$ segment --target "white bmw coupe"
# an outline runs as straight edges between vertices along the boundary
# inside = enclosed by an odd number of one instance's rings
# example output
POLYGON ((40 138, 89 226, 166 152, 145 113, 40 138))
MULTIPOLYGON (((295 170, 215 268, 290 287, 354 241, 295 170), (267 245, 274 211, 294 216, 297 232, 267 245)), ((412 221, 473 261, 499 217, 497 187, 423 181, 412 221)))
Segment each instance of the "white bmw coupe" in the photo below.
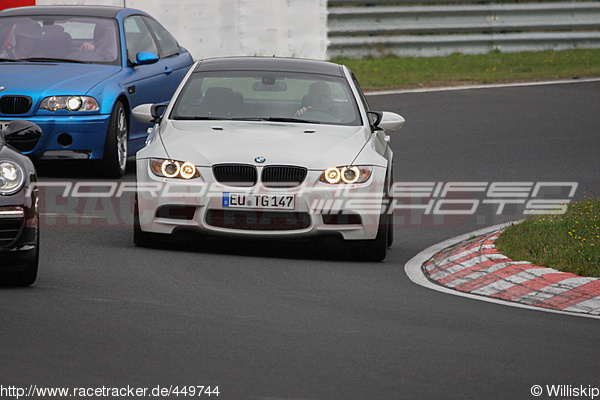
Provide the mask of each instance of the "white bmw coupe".
POLYGON ((142 104, 133 110, 134 117, 141 122, 155 123, 144 148, 136 154, 137 179, 134 216, 134 243, 148 247, 163 236, 192 232, 235 237, 272 238, 302 238, 334 235, 344 239, 357 259, 382 261, 392 241, 392 222, 388 210, 392 180, 392 154, 385 129, 394 130, 403 126, 404 118, 394 113, 371 111, 354 74, 345 66, 328 62, 294 59, 253 57, 233 57, 199 61, 189 69, 169 104, 142 104))

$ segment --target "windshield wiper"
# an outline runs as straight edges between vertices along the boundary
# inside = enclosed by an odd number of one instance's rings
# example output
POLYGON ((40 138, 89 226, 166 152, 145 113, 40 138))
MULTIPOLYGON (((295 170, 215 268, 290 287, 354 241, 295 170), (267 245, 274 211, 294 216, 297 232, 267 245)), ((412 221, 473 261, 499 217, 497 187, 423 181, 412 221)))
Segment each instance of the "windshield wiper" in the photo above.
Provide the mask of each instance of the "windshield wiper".
POLYGON ((7 58, 0 58, 0 62, 19 62, 20 60, 11 59, 7 58))
POLYGON ((58 62, 77 63, 85 63, 85 62, 77 60, 67 59, 58 58, 42 57, 32 57, 30 58, 26 58, 17 60, 17 61, 34 62, 58 62))
POLYGON ((320 122, 318 121, 287 117, 257 117, 255 118, 234 118, 233 120, 259 121, 280 122, 304 123, 315 124, 320 124, 320 122))

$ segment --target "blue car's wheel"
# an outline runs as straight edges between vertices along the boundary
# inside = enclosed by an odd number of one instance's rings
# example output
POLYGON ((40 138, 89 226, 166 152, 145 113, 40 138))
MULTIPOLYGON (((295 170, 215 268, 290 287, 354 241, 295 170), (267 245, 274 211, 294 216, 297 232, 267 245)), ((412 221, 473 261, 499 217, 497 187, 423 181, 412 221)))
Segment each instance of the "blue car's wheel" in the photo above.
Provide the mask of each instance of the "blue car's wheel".
POLYGON ((127 116, 125 108, 121 102, 117 102, 114 107, 111 116, 107 133, 104 155, 101 165, 101 171, 102 175, 113 178, 119 178, 125 174, 127 161, 128 129, 127 116))

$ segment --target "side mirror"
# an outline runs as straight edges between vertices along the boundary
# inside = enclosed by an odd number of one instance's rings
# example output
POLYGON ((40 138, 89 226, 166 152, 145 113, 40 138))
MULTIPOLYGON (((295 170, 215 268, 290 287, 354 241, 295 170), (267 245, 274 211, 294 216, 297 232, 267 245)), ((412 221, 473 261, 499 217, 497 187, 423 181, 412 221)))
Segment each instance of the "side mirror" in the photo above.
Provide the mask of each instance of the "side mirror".
POLYGON ((132 114, 137 121, 144 123, 159 123, 161 119, 164 112, 164 108, 168 107, 168 102, 163 103, 149 104, 143 104, 136 107, 132 110, 132 114), (159 110, 163 109, 162 112, 159 110))
POLYGON ((142 65, 146 65, 153 64, 159 61, 159 56, 156 54, 152 52, 143 51, 138 53, 137 53, 135 61, 133 63, 134 66, 142 65))
POLYGON ((371 125, 374 129, 393 130, 400 129, 404 125, 405 121, 403 117, 398 114, 391 112, 373 112, 368 112, 369 121, 371 125))
POLYGON ((36 124, 26 120, 13 120, 7 125, 6 129, 0 131, 1 136, 6 143, 20 152, 25 152, 33 150, 42 135, 42 129, 36 124))

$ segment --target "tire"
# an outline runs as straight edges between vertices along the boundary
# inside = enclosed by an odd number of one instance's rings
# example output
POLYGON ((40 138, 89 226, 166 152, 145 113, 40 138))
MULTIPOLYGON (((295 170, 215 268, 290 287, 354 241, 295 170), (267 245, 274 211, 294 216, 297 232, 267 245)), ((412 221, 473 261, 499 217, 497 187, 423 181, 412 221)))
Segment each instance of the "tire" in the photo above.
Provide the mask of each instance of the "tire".
POLYGON ((16 286, 30 286, 36 281, 37 277, 38 268, 39 260, 39 245, 36 253, 35 260, 29 263, 24 271, 17 273, 13 273, 12 279, 12 284, 16 286))
MULTIPOLYGON (((388 236, 387 241, 387 247, 389 248, 393 245, 394 239, 394 223, 393 212, 389 213, 391 207, 387 206, 385 210, 387 217, 388 236)), ((391 179, 389 184, 386 188, 385 197, 389 205, 391 206, 393 198, 390 195, 390 186, 394 184, 393 177, 393 165, 391 166, 392 171, 390 175, 391 179)))
POLYGON ((109 122, 104 151, 104 156, 101 162, 99 171, 100 175, 109 178, 120 178, 125 174, 127 161, 128 139, 129 134, 127 120, 127 112, 122 102, 118 101, 113 108, 109 122))
POLYGON ((386 215, 381 215, 376 238, 371 240, 362 240, 357 243, 351 243, 354 258, 361 261, 368 261, 375 262, 382 261, 386 258, 388 245, 388 219, 386 215))
POLYGON ((388 220, 387 223, 387 227, 388 231, 387 236, 387 247, 390 248, 392 247, 394 240, 394 234, 393 219, 393 215, 387 215, 388 220))
POLYGON ((37 277, 39 261, 39 250, 40 246, 39 229, 39 224, 38 226, 36 244, 35 255, 33 259, 28 263, 23 271, 15 272, 7 272, 2 275, 3 280, 7 285, 12 286, 30 286, 36 281, 37 277))
POLYGON ((133 234, 133 241, 136 246, 145 247, 150 247, 152 242, 150 233, 142 231, 140 226, 139 217, 139 209, 137 193, 136 192, 134 199, 134 211, 133 234))
MULTIPOLYGON (((355 244, 352 249, 354 258, 358 260, 375 262, 382 261, 386 258, 387 252, 387 248, 391 247, 393 242, 393 215, 388 214, 388 207, 386 207, 385 212, 380 215, 377 234, 376 238, 371 240, 362 240, 355 244)), ((383 197, 386 201, 390 201, 388 180, 386 179, 386 186, 383 197)))

